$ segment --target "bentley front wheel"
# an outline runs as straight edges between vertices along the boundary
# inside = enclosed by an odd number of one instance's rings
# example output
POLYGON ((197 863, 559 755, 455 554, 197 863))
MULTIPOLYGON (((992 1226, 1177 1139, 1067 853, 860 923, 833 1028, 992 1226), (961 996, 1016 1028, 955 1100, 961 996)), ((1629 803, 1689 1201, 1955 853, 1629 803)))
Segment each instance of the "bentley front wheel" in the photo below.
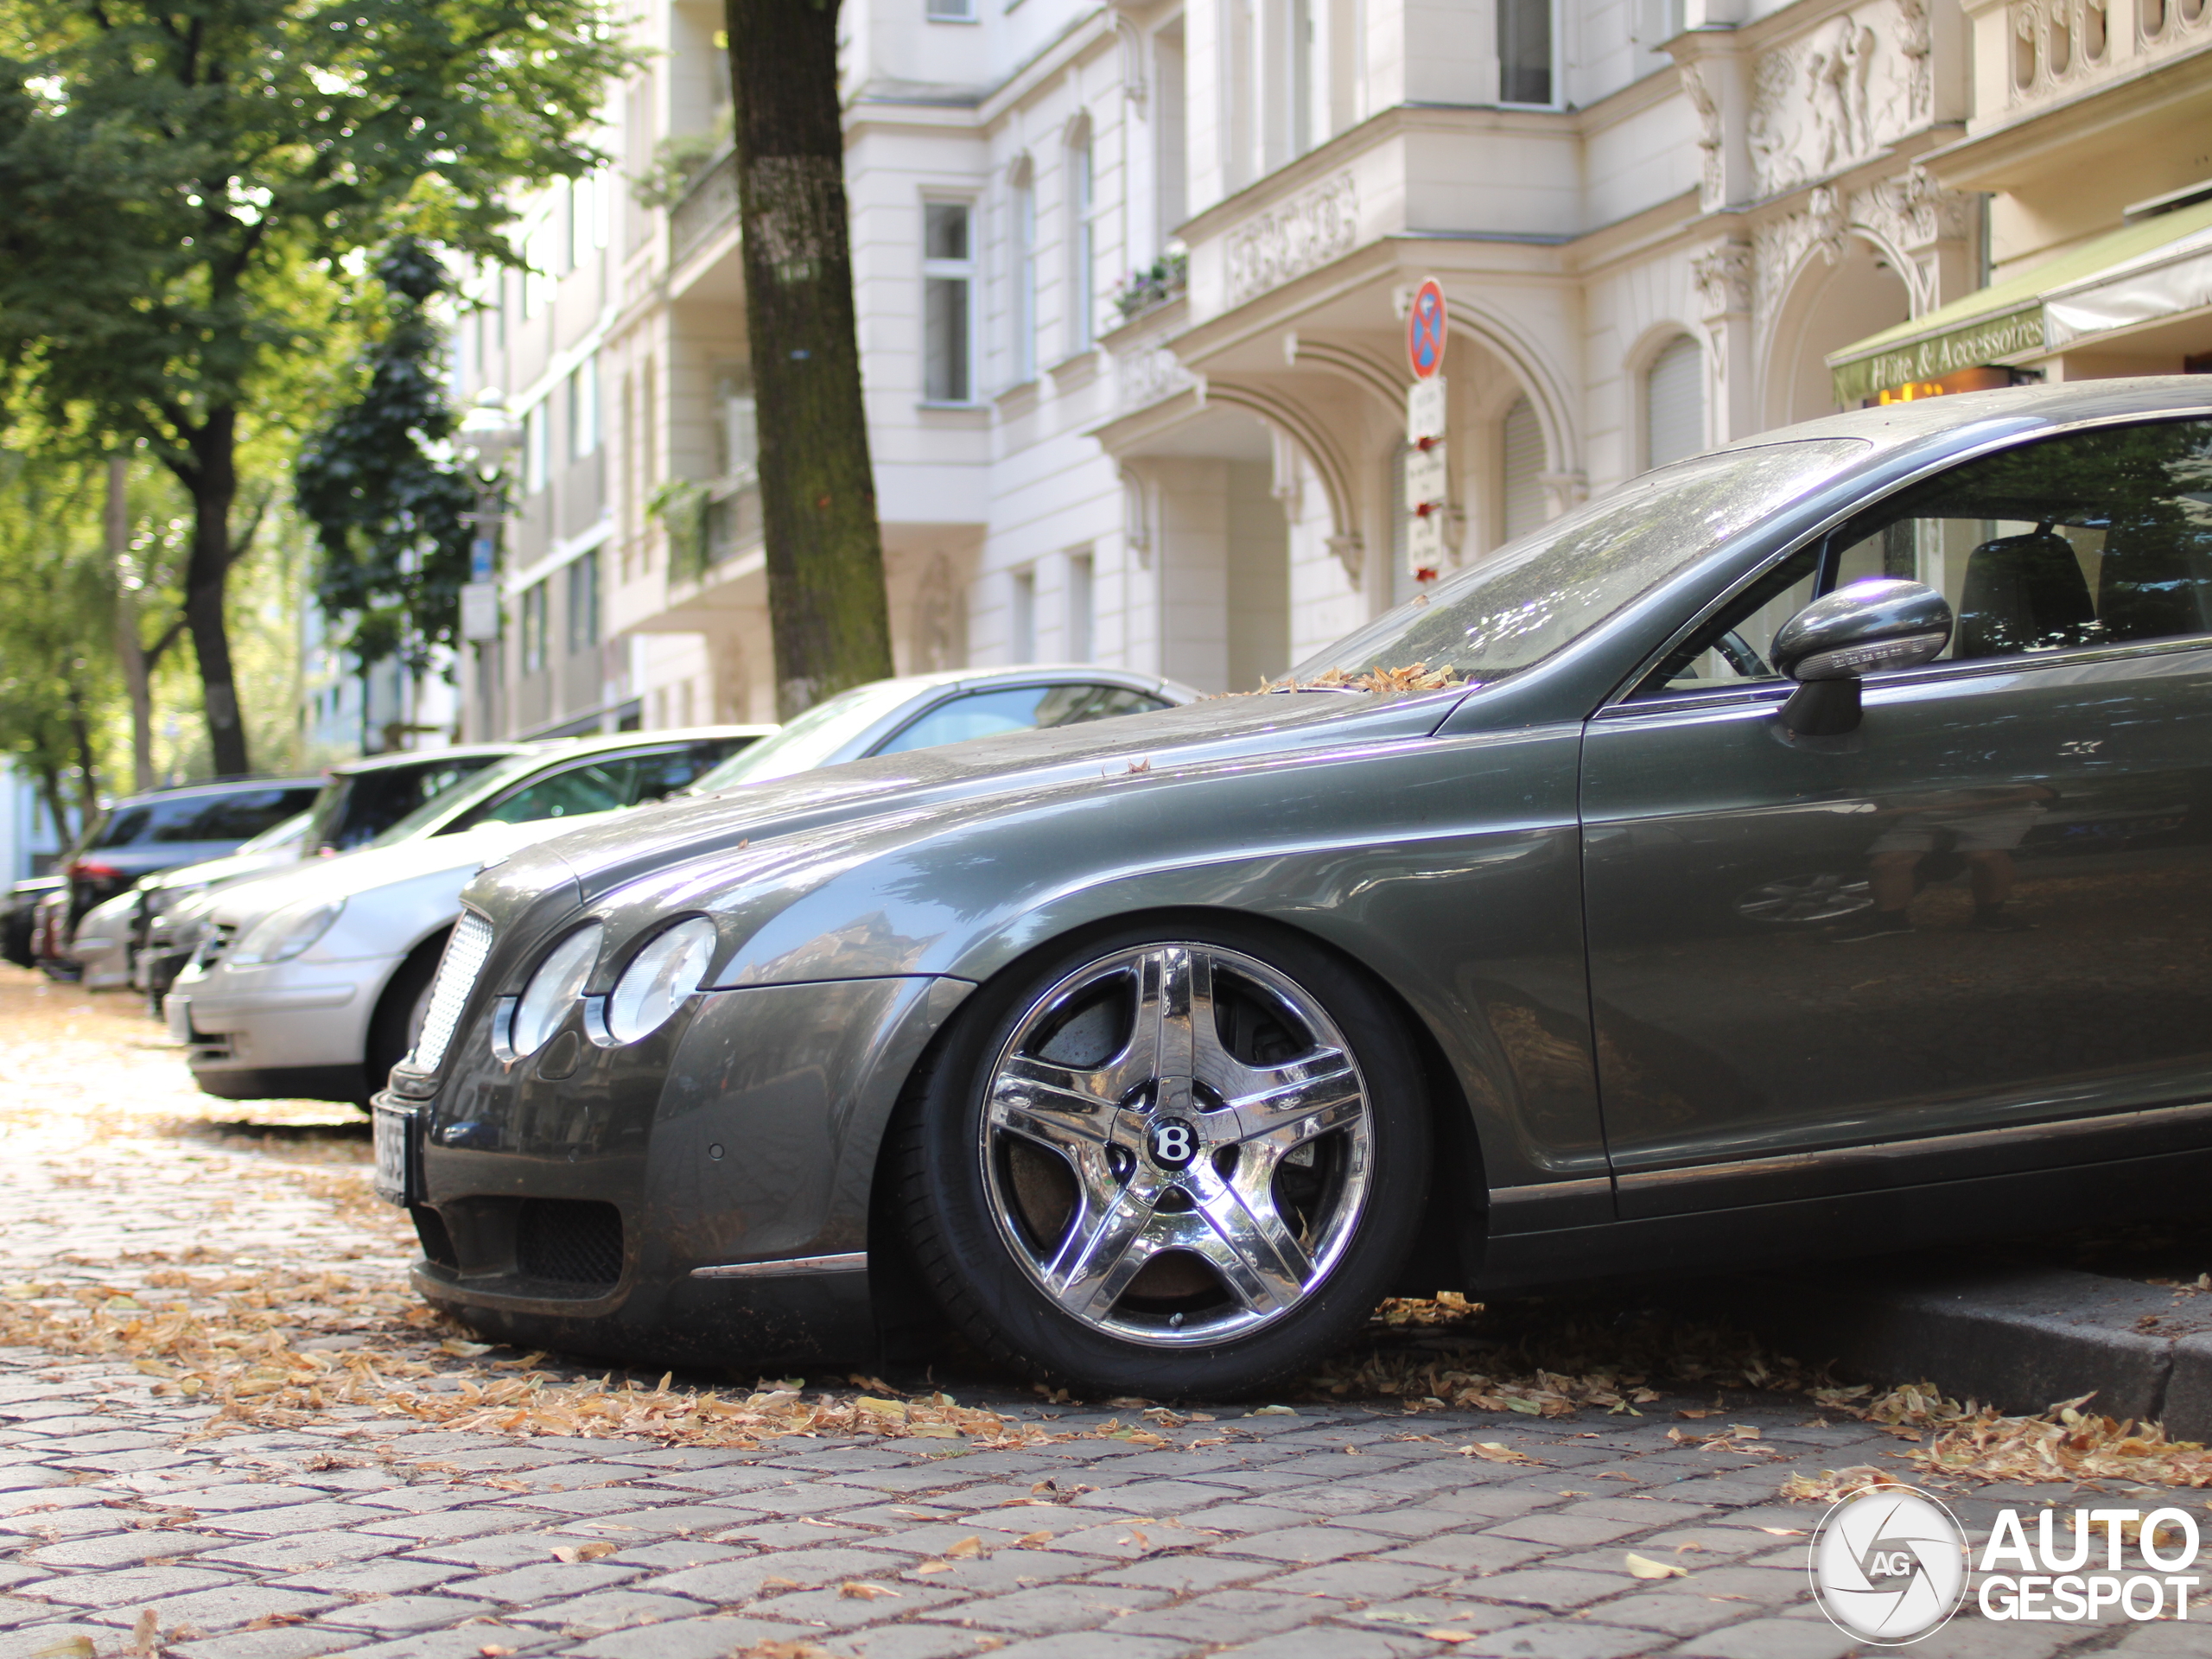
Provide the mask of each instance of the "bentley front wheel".
POLYGON ((1387 1290, 1423 1207, 1429 1133, 1419 1071, 1394 1013, 1356 972, 1294 936, 1212 925, 1161 937, 1103 942, 1012 983, 980 990, 924 1087, 906 1190, 918 1262, 957 1323, 1008 1359, 1105 1389, 1151 1395, 1237 1392, 1295 1371, 1357 1328, 1387 1290))

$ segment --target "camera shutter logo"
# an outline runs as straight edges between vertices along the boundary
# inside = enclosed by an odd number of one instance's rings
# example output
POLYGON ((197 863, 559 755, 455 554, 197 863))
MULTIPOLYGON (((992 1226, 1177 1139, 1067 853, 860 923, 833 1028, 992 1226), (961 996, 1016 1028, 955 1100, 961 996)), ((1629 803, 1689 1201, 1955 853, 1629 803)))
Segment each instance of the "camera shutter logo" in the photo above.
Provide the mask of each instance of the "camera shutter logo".
POLYGON ((1967 1544, 1960 1525, 1940 1503, 1913 1488, 1879 1485, 1840 1500, 1824 1517, 1811 1542, 1808 1566, 1815 1599, 1830 1620, 1851 1637, 1879 1645, 1902 1645, 1918 1641, 1942 1626, 1961 1605, 1967 1586, 1967 1544))

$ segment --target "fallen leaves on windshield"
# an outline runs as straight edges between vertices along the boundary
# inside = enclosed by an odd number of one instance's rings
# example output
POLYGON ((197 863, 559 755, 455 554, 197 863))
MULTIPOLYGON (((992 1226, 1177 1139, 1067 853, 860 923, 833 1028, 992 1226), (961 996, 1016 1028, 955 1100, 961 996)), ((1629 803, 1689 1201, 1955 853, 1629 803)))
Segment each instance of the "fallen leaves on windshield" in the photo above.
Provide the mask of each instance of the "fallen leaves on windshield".
POLYGON ((1261 692, 1323 690, 1341 690, 1386 694, 1401 694, 1450 689, 1475 683, 1449 666, 1431 669, 1425 660, 1402 666, 1350 674, 1343 668, 1332 668, 1321 674, 1304 680, 1290 677, 1262 684, 1261 692))

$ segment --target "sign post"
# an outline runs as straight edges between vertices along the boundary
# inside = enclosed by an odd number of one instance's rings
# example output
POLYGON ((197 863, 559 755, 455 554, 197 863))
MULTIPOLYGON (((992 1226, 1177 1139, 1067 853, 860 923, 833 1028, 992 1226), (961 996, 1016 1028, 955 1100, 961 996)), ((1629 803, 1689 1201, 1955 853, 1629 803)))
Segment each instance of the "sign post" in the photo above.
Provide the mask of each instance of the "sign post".
POLYGON ((1442 372, 1448 335, 1448 310, 1440 282, 1430 276, 1415 289, 1408 313, 1406 348, 1414 382, 1407 393, 1407 454, 1404 459, 1404 494, 1408 519, 1406 543, 1409 573, 1421 584, 1435 580, 1446 558, 1449 492, 1446 447, 1446 383, 1442 372))

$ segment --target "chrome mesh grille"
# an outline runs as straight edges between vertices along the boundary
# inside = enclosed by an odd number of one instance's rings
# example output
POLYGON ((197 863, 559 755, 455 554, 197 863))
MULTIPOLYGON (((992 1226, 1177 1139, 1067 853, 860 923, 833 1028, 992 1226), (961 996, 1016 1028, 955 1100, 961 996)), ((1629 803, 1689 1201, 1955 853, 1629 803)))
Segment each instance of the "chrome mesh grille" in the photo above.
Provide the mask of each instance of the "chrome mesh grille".
POLYGON ((434 983, 430 1004, 414 1053, 407 1063, 411 1068, 427 1073, 435 1072, 442 1064, 473 988, 486 958, 494 935, 492 925, 481 917, 465 910, 450 936, 434 983))

